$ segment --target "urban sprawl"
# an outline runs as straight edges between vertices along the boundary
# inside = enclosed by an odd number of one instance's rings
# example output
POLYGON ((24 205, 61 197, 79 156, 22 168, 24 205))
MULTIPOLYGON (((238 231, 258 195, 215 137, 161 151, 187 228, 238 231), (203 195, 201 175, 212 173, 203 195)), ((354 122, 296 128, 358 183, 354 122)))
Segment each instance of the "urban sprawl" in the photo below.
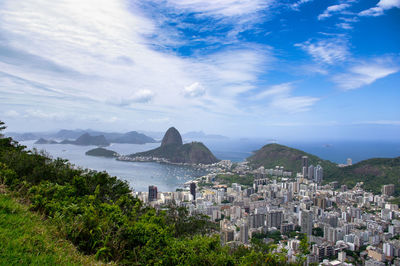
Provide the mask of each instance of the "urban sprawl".
MULTIPOLYGON (((385 265, 389 262, 400 266, 400 225, 398 205, 389 203, 395 186, 391 184, 382 186, 382 195, 377 195, 363 190, 363 184, 359 183, 350 190, 345 185, 339 186, 337 182, 322 185, 323 177, 323 168, 319 165, 309 165, 307 156, 303 156, 300 172, 294 175, 278 165, 273 169, 251 169, 247 162, 235 163, 225 160, 209 166, 200 166, 209 169, 209 174, 186 183, 186 189, 181 189, 174 192, 158 192, 156 186, 149 186, 149 192, 135 192, 136 196, 148 204, 158 208, 173 203, 187 208, 191 214, 200 213, 209 216, 212 221, 218 222, 222 244, 236 246, 241 244, 250 245, 252 237, 261 235, 265 244, 276 243, 276 252, 285 252, 289 261, 295 262, 300 250, 300 235, 306 235, 310 248, 306 258, 307 264, 316 263, 323 265, 351 265, 355 264, 376 265, 385 265), (228 186, 217 181, 217 175, 244 177, 248 175, 254 176, 253 186, 244 186, 237 182, 228 186)), ((346 164, 342 168, 352 164, 349 158, 346 164)))

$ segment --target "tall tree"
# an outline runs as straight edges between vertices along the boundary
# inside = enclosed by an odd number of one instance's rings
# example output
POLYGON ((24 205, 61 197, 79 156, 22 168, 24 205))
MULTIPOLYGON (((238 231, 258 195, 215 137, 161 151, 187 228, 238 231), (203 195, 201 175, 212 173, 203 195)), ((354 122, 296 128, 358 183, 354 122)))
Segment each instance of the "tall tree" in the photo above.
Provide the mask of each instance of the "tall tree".
POLYGON ((0 122, 0 138, 4 136, 3 135, 1 132, 2 131, 7 128, 6 127, 4 124, 5 124, 5 123, 1 121, 0 122))

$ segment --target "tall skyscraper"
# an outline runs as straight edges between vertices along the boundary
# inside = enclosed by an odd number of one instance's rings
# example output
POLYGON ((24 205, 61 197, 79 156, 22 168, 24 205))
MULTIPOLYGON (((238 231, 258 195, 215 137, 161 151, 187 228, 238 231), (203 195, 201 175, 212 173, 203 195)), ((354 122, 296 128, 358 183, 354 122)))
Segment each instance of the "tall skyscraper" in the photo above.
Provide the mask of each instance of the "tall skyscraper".
POLYGON ((157 192, 158 194, 157 187, 155 186, 149 186, 149 193, 148 198, 149 202, 151 202, 157 200, 157 192))
POLYGON ((312 212, 304 210, 300 212, 300 221, 301 231, 302 233, 306 233, 307 235, 311 235, 312 233, 313 221, 313 217, 312 212))
POLYGON ((317 165, 314 169, 314 181, 319 184, 320 183, 322 182, 323 178, 323 168, 319 165, 317 165))
POLYGON ((191 184, 190 182, 190 192, 193 197, 193 200, 197 199, 196 198, 196 183, 192 182, 191 184))
POLYGON ((308 175, 308 156, 302 156, 302 167, 303 177, 307 177, 308 175))
POLYGON ((308 172, 307 176, 309 180, 313 180, 314 178, 314 166, 312 165, 311 164, 308 168, 308 172))
POLYGON ((283 212, 281 211, 275 210, 267 213, 267 227, 269 228, 274 227, 279 229, 281 226, 283 219, 283 212))
POLYGON ((248 243, 249 239, 249 227, 247 223, 243 223, 240 227, 240 238, 243 243, 248 243))

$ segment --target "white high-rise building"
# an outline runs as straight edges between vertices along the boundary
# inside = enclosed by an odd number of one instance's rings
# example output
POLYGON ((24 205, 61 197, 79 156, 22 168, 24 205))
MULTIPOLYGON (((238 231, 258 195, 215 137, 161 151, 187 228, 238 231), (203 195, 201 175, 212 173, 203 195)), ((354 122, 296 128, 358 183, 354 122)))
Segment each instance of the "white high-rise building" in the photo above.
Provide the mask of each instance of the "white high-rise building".
POLYGON ((317 183, 321 183, 323 179, 323 168, 318 164, 314 169, 314 181, 317 183))

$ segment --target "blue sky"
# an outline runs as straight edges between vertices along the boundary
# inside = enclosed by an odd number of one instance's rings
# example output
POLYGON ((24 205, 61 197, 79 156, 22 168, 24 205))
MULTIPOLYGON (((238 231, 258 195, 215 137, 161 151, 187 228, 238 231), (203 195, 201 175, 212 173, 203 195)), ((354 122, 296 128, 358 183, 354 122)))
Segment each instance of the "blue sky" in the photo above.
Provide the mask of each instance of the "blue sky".
POLYGON ((0 119, 6 122, 10 131, 38 131, 65 128, 89 128, 112 131, 143 130, 162 131, 173 125, 183 132, 196 130, 236 137, 255 137, 287 139, 400 139, 400 0, 354 1, 301 0, 295 1, 251 0, 167 0, 163 1, 105 0, 61 0, 57 1, 27 0, 23 1, 3 0, 0 4, 0 119))

